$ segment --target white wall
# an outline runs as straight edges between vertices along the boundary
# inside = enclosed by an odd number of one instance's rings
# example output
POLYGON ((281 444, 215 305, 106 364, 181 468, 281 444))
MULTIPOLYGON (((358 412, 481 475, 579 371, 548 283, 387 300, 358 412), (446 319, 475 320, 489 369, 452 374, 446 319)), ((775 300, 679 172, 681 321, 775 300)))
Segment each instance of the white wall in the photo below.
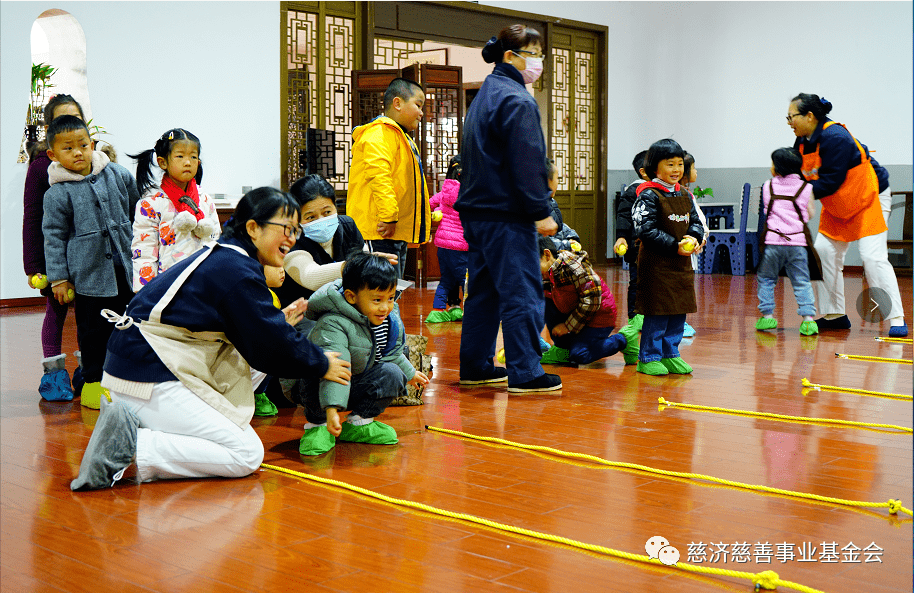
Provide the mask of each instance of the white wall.
POLYGON ((26 165, 15 163, 27 105, 30 64, 30 31, 35 18, 49 8, 60 8, 76 16, 86 35, 88 84, 94 118, 112 135, 106 137, 118 151, 120 163, 133 172, 136 168, 126 154, 152 148, 156 139, 170 127, 185 127, 201 138, 204 169, 203 189, 209 193, 240 194, 242 186, 280 185, 280 156, 279 3, 274 1, 236 2, 0 2, 0 220, 0 299, 36 296, 26 285, 21 261, 22 196, 26 165))
POLYGON ((672 136, 688 149, 704 167, 769 167, 772 149, 793 144, 794 137, 784 120, 789 100, 799 92, 816 93, 834 103, 833 117, 874 150, 876 159, 885 165, 911 165, 912 161, 912 2, 560 2, 484 0, 483 4, 608 26, 608 169, 630 170, 631 156, 657 139, 672 136))

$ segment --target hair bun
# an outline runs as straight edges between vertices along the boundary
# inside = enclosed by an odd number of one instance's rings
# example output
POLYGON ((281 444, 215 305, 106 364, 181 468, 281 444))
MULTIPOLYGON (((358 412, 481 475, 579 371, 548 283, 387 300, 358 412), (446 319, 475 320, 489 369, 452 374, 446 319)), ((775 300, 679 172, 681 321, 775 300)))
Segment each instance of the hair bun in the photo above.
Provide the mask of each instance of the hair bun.
POLYGON ((823 107, 823 112, 826 114, 830 113, 832 109, 832 103, 823 97, 822 98, 821 96, 820 101, 823 107))
POLYGON ((493 63, 499 60, 504 53, 502 42, 493 36, 486 44, 482 50, 482 57, 486 63, 493 63))

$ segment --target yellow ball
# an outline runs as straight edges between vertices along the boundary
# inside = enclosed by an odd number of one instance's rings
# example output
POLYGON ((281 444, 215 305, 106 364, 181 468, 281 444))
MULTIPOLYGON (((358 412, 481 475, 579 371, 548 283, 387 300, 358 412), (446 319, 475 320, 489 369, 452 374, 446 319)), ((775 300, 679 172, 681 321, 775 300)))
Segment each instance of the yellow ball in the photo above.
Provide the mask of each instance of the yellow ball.
POLYGON ((31 278, 31 282, 34 288, 41 290, 48 286, 48 282, 47 277, 39 273, 35 273, 31 278))
POLYGON ((682 245, 683 252, 684 251, 688 253, 692 252, 694 250, 695 246, 692 242, 687 242, 682 245))
POLYGON ((67 293, 67 300, 68 302, 72 302, 75 298, 76 293, 75 293, 74 289, 69 289, 67 293))
POLYGON ((619 256, 623 256, 626 254, 627 250, 627 246, 623 244, 624 245, 620 245, 616 250, 616 252, 619 256))
POLYGON ((443 217, 443 213, 440 211, 433 211, 431 215, 432 221, 437 222, 441 221, 443 217))
POLYGON ((496 359, 499 363, 505 364, 505 351, 503 348, 499 350, 497 354, 496 359))
POLYGON ((570 246, 572 250, 572 251, 576 252, 581 251, 582 247, 580 243, 576 241, 572 240, 570 242, 570 246))

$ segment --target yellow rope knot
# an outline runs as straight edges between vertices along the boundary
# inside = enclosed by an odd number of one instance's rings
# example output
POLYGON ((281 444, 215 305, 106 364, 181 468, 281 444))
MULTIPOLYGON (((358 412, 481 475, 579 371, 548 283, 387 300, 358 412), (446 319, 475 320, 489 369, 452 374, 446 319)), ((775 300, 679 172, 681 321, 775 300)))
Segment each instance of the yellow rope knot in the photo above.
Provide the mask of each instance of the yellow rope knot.
POLYGON ((661 396, 658 400, 659 403, 665 405, 669 405, 665 398, 661 396))
POLYGON ((889 499, 888 504, 889 513, 895 515, 898 511, 902 509, 902 501, 895 499, 889 499))
POLYGON ((769 570, 753 575, 753 581, 755 585, 755 590, 757 591, 761 588, 769 590, 775 590, 780 581, 779 576, 776 572, 769 570))

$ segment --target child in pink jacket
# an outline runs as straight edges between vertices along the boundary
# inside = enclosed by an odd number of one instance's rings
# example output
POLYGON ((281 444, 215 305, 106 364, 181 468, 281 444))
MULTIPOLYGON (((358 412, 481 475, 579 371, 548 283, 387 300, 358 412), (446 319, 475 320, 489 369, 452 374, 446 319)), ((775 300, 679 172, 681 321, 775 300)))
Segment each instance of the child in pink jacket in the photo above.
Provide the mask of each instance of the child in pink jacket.
POLYGON ((459 216, 453 207, 459 193, 461 168, 459 155, 455 155, 450 161, 446 178, 440 192, 430 198, 430 208, 435 211, 433 220, 440 216, 440 223, 434 237, 441 276, 435 295, 432 310, 425 322, 434 323, 462 320, 463 313, 460 303, 460 289, 463 285, 466 276, 468 246, 464 238, 463 229, 459 216))

